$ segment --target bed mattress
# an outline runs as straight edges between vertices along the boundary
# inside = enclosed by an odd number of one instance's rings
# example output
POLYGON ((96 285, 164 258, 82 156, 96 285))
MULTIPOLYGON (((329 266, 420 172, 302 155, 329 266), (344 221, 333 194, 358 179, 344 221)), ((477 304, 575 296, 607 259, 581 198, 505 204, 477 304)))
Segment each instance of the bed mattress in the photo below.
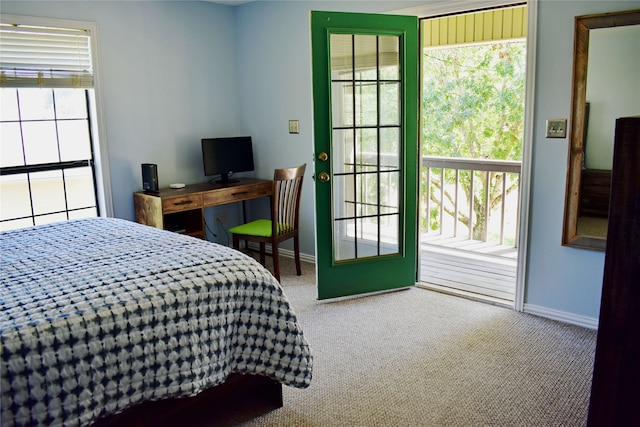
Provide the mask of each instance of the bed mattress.
POLYGON ((1 425, 87 425, 99 417, 120 412, 138 402, 195 395, 206 388, 222 383, 230 373, 260 374, 292 387, 308 388, 312 375, 312 354, 296 316, 279 283, 257 261, 228 247, 118 219, 96 218, 58 223, 0 233, 1 268, 0 275, 1 425))

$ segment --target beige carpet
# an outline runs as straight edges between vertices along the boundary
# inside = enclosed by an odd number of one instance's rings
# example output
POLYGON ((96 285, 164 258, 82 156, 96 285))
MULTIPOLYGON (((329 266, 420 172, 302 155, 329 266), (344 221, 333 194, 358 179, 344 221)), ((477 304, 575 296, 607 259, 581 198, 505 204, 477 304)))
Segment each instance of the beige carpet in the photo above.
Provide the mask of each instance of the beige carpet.
POLYGON ((417 288, 380 295, 330 302, 316 301, 315 296, 315 273, 313 264, 304 264, 302 277, 295 276, 291 261, 284 259, 282 282, 285 292, 291 301, 314 352, 314 376, 311 387, 301 390, 283 387, 284 407, 259 416, 245 408, 229 411, 220 419, 212 420, 205 425, 296 426, 583 426, 586 422, 596 336, 596 331, 565 324, 466 299, 417 288))

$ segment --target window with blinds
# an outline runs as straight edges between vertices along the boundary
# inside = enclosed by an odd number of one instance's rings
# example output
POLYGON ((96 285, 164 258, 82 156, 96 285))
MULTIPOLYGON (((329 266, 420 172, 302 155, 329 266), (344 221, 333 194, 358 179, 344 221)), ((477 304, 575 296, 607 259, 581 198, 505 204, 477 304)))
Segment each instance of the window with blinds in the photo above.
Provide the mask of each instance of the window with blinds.
POLYGON ((93 135, 96 127, 90 112, 95 111, 94 96, 94 77, 91 54, 90 32, 86 30, 59 28, 2 22, 0 29, 0 132, 0 231, 64 220, 98 215, 97 191, 93 155, 95 147, 93 135))
POLYGON ((44 87, 93 88, 93 70, 91 57, 90 38, 87 30, 82 30, 28 26, 2 23, 0 27, 0 35, 2 42, 0 46, 0 87, 44 87))

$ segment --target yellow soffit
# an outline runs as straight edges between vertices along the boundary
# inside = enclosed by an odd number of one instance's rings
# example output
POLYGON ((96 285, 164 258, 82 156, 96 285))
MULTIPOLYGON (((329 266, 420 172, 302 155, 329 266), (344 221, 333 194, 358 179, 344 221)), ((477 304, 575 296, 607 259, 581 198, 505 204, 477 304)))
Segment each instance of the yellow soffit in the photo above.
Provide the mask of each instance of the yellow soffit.
POLYGON ((513 39, 526 38, 526 29, 527 17, 526 6, 516 6, 487 11, 456 15, 422 20, 422 33, 423 47, 432 47, 513 39))

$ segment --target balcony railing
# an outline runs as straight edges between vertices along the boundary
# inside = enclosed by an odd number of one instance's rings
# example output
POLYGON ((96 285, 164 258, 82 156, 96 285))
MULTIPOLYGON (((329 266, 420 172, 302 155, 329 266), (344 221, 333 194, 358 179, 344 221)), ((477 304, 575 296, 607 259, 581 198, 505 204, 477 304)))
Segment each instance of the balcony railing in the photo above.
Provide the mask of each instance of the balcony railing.
POLYGON ((517 220, 518 216, 521 163, 517 161, 490 160, 442 157, 422 156, 421 178, 423 183, 422 198, 422 231, 428 234, 432 233, 473 240, 490 241, 503 245, 515 246, 517 241, 517 220))

